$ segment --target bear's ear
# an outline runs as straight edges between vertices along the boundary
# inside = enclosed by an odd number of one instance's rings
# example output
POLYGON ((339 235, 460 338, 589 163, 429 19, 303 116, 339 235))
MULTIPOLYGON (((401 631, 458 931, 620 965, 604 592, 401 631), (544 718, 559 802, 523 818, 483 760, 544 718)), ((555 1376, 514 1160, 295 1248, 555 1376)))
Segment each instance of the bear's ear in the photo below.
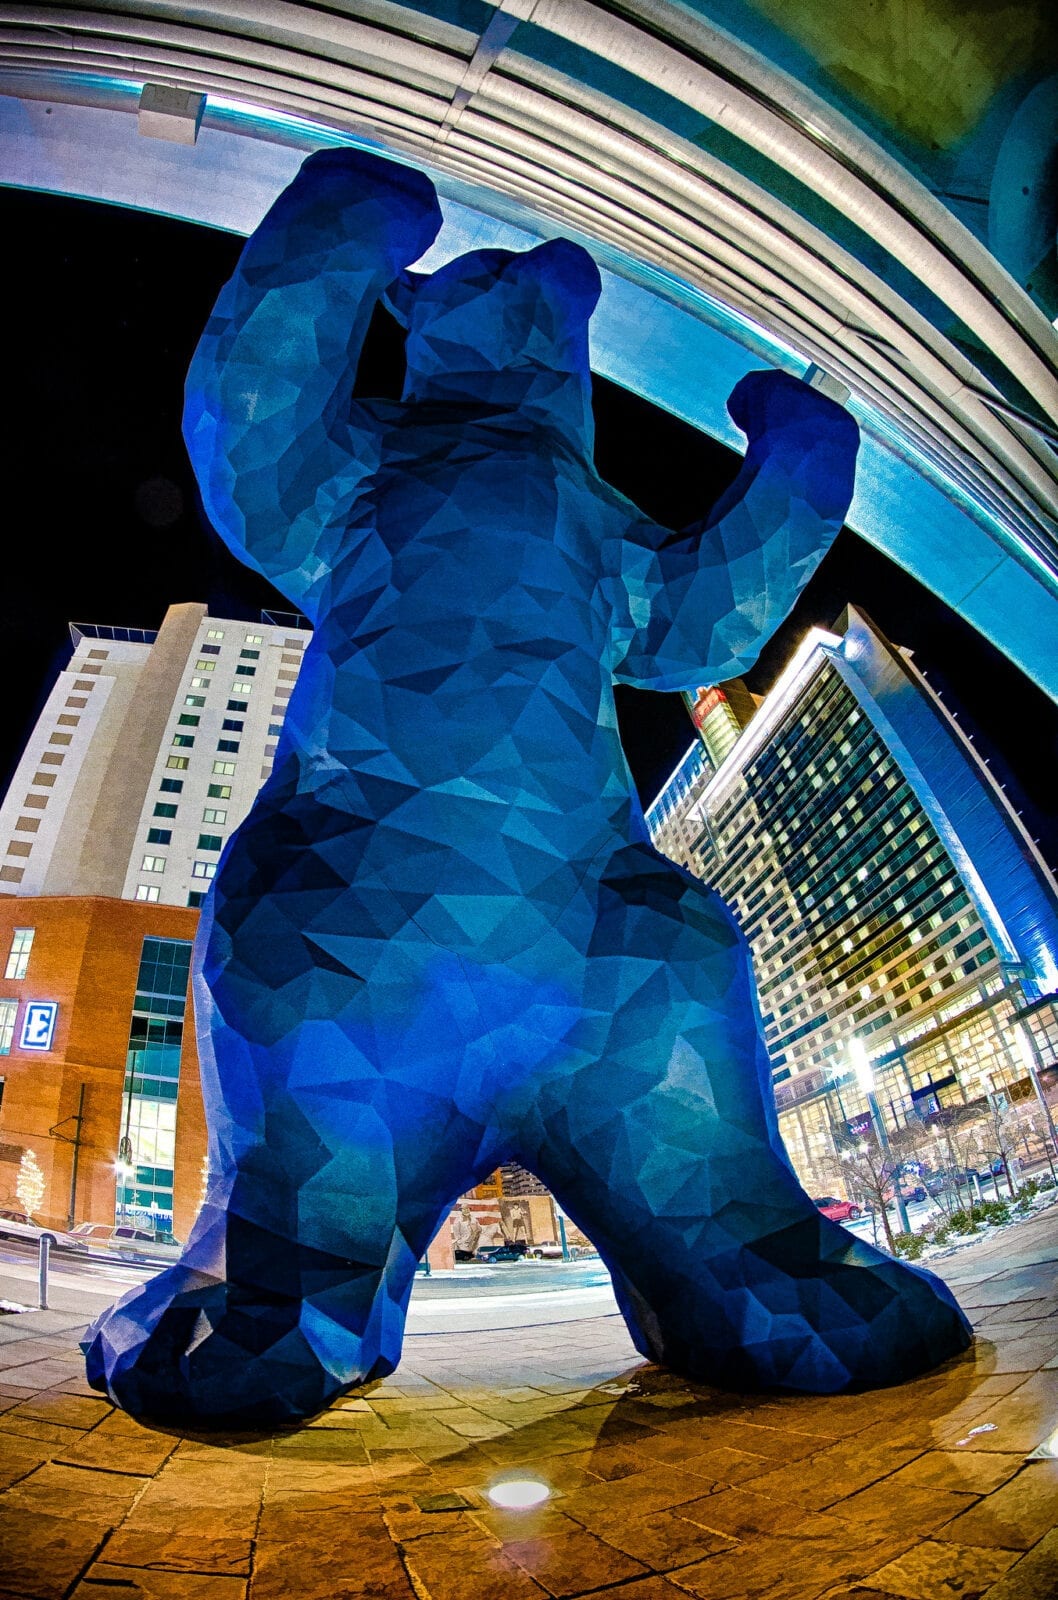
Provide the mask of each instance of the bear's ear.
POLYGON ((601 292, 601 280, 598 268, 589 253, 580 246, 567 239, 559 237, 545 242, 525 253, 521 260, 558 287, 565 303, 586 322, 594 310, 601 292))
POLYGON ((428 280, 429 274, 415 273, 406 270, 388 287, 382 298, 382 304, 404 329, 409 327, 415 295, 419 287, 428 280))

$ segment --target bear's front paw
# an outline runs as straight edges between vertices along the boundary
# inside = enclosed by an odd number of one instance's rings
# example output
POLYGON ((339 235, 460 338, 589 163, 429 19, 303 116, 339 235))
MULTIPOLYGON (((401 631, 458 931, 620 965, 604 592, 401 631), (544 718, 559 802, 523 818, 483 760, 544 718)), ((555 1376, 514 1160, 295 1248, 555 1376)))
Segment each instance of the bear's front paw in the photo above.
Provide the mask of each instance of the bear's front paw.
POLYGON ((300 1328, 302 1302, 288 1298, 266 1298, 176 1265, 144 1285, 96 1320, 83 1343, 89 1382, 138 1419, 187 1428, 247 1430, 270 1429, 314 1414, 355 1379, 346 1368, 340 1377, 326 1368, 300 1328))

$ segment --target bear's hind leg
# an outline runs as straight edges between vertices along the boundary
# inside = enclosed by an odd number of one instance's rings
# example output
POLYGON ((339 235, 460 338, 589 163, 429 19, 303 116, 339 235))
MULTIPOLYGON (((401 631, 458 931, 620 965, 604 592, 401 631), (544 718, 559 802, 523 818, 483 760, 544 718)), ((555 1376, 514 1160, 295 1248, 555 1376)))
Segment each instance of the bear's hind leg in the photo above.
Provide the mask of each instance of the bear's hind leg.
MULTIPOLYGON (((205 960, 212 997, 211 1039, 203 1042, 203 1077, 210 1127, 211 1190, 179 1262, 129 1294, 91 1328, 85 1345, 90 1381, 133 1415, 190 1427, 257 1428, 291 1422, 317 1411, 345 1387, 391 1371, 399 1360, 405 1313, 417 1262, 454 1199, 496 1163, 482 1082, 494 1059, 458 963, 422 938, 377 885, 372 896, 336 883, 287 816, 253 820, 231 846, 205 960), (281 893, 296 903, 296 923, 284 926, 261 896, 279 877, 281 893)), ((320 838, 320 817, 308 818, 320 838)))
POLYGON ((619 852, 600 882, 598 916, 585 978, 585 1022, 576 1039, 581 1064, 547 1081, 519 1157, 538 1172, 596 1244, 613 1275, 617 1296, 640 1351, 686 1375, 728 1388, 831 1392, 877 1386, 912 1377, 967 1347, 970 1329, 946 1287, 931 1275, 891 1259, 824 1218, 799 1186, 782 1151, 775 1123, 746 947, 716 896, 641 845, 619 852))

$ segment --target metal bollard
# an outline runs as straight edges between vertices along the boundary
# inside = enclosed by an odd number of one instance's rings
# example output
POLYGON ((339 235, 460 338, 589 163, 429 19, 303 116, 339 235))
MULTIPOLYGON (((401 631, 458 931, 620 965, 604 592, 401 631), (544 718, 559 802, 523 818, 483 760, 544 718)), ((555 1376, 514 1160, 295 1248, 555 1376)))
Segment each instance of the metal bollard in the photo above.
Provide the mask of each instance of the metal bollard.
POLYGON ((44 1231, 39 1237, 39 1258, 38 1265, 39 1309, 48 1309, 48 1283, 50 1248, 56 1241, 55 1235, 44 1231))

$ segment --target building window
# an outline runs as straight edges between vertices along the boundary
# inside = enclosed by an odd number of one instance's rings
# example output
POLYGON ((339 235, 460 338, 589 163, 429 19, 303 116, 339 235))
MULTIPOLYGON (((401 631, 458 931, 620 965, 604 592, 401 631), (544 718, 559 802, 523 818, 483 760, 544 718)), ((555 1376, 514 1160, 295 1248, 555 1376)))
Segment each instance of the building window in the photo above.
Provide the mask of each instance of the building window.
POLYGON ((223 837, 216 835, 203 833, 199 835, 197 848, 212 851, 221 851, 223 844, 223 837))
POLYGON ((137 886, 135 899, 139 901, 156 902, 160 900, 160 887, 156 885, 149 885, 141 884, 137 886))
POLYGON ((180 770, 186 770, 189 766, 190 762, 188 757, 182 756, 170 755, 167 760, 166 765, 167 769, 180 770))
POLYGON ((149 855, 144 855, 141 865, 142 870, 160 873, 164 871, 166 858, 149 855))
POLYGON ((230 693, 233 695, 245 696, 249 696, 254 685, 247 683, 234 683, 231 687, 230 693))
POLYGON ((25 977, 35 933, 34 928, 15 928, 13 932, 13 936, 5 972, 5 979, 21 980, 25 977))
POLYGON ((260 651, 253 649, 244 649, 240 651, 240 659, 253 660, 257 661, 260 657, 260 651))
POLYGON ((263 644, 263 636, 255 634, 246 634, 244 642, 248 645, 263 644))
POLYGON ((195 736, 190 734, 184 734, 178 733, 173 736, 172 745, 178 748, 193 748, 195 743, 195 736))
POLYGON ((236 763, 232 761, 214 761, 212 768, 213 774, 224 776, 230 776, 235 774, 236 770, 236 763))
POLYGON ((205 891, 193 891, 188 892, 187 903, 189 907, 200 907, 205 897, 205 891))
MULTIPOLYGON (((226 731, 242 733, 245 725, 244 720, 238 720, 231 718, 227 718, 222 721, 222 731, 226 731)), ((246 709, 240 707, 237 709, 246 709)))
MULTIPOLYGON (((183 787, 183 780, 168 778, 162 778, 160 782, 160 789, 163 792, 174 793, 181 794, 183 787)), ((169 765, 175 760, 179 760, 182 758, 170 758, 169 765)), ((184 766, 188 765, 185 759, 184 766)))
POLYGON ((191 679, 190 687, 193 689, 208 689, 210 685, 210 680, 204 677, 196 676, 191 679))
POLYGON ((157 827, 153 827, 148 830, 147 837, 147 842, 153 844, 167 845, 171 843, 172 835, 171 830, 157 827))
POLYGON ((227 809, 205 808, 203 812, 203 822, 224 825, 227 820, 227 809))
POLYGON ((206 703, 205 696, 190 694, 185 696, 184 701, 184 705, 199 707, 205 707, 206 703))
POLYGON ((171 1232, 177 1099, 191 946, 189 942, 148 938, 144 940, 128 1044, 121 1123, 124 1144, 116 1197, 116 1220, 122 1223, 171 1232))
POLYGON ((282 722, 277 722, 268 724, 268 735, 272 737, 278 737, 282 732, 283 726, 282 722))
POLYGON ((159 802, 154 807, 153 815, 157 817, 175 818, 177 814, 177 808, 176 804, 164 802, 159 802))
POLYGON ((201 646, 202 654, 216 655, 220 655, 220 646, 215 644, 205 644, 201 646))
MULTIPOLYGON (((248 708, 242 701, 236 700, 229 700, 226 705, 226 709, 231 712, 246 713, 248 708)), ((242 690, 242 686, 235 686, 241 694, 242 690)), ((247 685, 248 690, 251 686, 247 685)))
POLYGON ((217 864, 213 862, 199 861, 193 862, 192 875, 194 877, 204 879, 211 879, 215 876, 217 869, 217 864))
POLYGON ((178 726, 198 727, 201 720, 200 715, 184 713, 179 715, 178 720, 178 726))
POLYGON ((254 676, 256 672, 256 667, 241 665, 236 666, 236 674, 242 676, 254 676))
POLYGON ((211 640, 222 640, 224 637, 224 630, 212 629, 207 631, 206 637, 211 640))
POLYGON ((18 1003, 17 999, 1 999, 0 1004, 0 1056, 5 1056, 10 1054, 14 1032, 18 1003))
POLYGON ((218 751, 226 752, 234 754, 238 754, 240 747, 240 741, 228 739, 219 739, 217 746, 218 751))
POLYGON ((229 799, 231 795, 231 785, 215 784, 210 784, 207 789, 207 797, 221 799, 229 799))
POLYGON ((195 667, 196 672, 205 672, 209 673, 214 672, 217 662, 206 659, 196 660, 195 667))

